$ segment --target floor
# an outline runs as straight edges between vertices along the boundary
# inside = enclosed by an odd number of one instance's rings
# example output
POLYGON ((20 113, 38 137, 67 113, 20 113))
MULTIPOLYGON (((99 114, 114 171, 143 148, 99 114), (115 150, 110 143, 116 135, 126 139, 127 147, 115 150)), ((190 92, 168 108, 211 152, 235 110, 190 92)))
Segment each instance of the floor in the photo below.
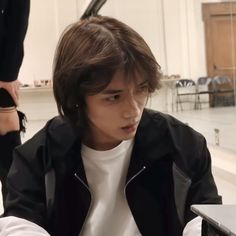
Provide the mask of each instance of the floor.
POLYGON ((236 152, 236 107, 223 107, 219 108, 207 108, 199 110, 187 110, 176 112, 169 113, 176 117, 185 123, 187 123, 192 127, 204 135, 208 143, 214 145, 218 145, 227 149, 232 150, 236 152), (216 131, 218 130, 218 136, 216 131))
MULTIPOLYGON (((212 156, 212 165, 213 173, 219 192, 223 197, 223 202, 226 204, 236 204, 236 107, 225 107, 223 108, 214 108, 198 110, 187 110, 180 112, 171 112, 170 114, 176 117, 185 123, 186 123, 201 133, 206 137, 208 144, 209 149, 212 156), (218 129, 218 133, 214 132, 218 129)), ((43 127, 46 122, 44 118, 43 120, 32 120, 28 121, 27 127, 27 132, 22 139, 24 142, 34 135, 37 131, 43 127)), ((1 201, 1 195, 0 198, 0 215, 3 211, 1 201)))

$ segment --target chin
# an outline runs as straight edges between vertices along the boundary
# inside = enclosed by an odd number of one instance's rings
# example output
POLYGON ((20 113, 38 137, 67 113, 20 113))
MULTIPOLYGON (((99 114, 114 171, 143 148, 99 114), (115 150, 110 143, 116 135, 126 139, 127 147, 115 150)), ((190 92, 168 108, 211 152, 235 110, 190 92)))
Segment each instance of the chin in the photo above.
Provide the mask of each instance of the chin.
POLYGON ((134 135, 133 137, 129 137, 128 139, 128 137, 123 139, 123 141, 127 141, 134 138, 134 135))
POLYGON ((136 131, 135 133, 127 135, 127 136, 123 138, 123 140, 127 140, 131 139, 135 137, 136 131))

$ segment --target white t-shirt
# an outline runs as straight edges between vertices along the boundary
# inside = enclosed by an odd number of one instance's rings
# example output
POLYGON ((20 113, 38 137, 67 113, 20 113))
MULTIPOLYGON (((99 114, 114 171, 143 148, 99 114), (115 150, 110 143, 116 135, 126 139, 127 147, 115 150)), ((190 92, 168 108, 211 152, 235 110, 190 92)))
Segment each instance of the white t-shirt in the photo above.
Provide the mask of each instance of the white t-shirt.
POLYGON ((92 235, 101 236, 139 236, 141 235, 134 220, 127 202, 124 189, 125 187, 125 182, 133 146, 133 140, 122 141, 117 147, 110 150, 104 151, 96 151, 84 145, 82 145, 81 153, 85 169, 86 175, 92 196, 92 202, 86 220, 82 229, 82 236, 94 236, 92 235))

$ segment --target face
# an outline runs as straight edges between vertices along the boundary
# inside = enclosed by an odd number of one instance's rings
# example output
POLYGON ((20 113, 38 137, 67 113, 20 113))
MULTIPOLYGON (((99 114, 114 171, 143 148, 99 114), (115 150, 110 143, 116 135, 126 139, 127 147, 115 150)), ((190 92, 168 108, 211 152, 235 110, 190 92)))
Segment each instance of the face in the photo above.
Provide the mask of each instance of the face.
POLYGON ((84 141, 85 144, 97 150, 108 150, 118 145, 121 141, 130 139, 134 137, 144 108, 148 98, 148 82, 143 78, 136 75, 135 79, 127 80, 122 72, 117 72, 107 87, 101 92, 95 95, 85 97, 86 106, 86 110, 89 126, 89 131, 84 141))

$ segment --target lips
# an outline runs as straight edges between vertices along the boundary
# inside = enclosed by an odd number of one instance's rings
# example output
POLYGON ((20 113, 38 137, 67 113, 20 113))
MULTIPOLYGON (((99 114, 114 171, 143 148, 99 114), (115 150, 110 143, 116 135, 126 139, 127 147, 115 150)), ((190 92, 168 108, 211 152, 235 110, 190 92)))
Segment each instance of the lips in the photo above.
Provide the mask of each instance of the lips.
POLYGON ((139 122, 132 124, 122 127, 122 131, 123 130, 127 132, 133 132, 137 129, 138 123, 139 122))

